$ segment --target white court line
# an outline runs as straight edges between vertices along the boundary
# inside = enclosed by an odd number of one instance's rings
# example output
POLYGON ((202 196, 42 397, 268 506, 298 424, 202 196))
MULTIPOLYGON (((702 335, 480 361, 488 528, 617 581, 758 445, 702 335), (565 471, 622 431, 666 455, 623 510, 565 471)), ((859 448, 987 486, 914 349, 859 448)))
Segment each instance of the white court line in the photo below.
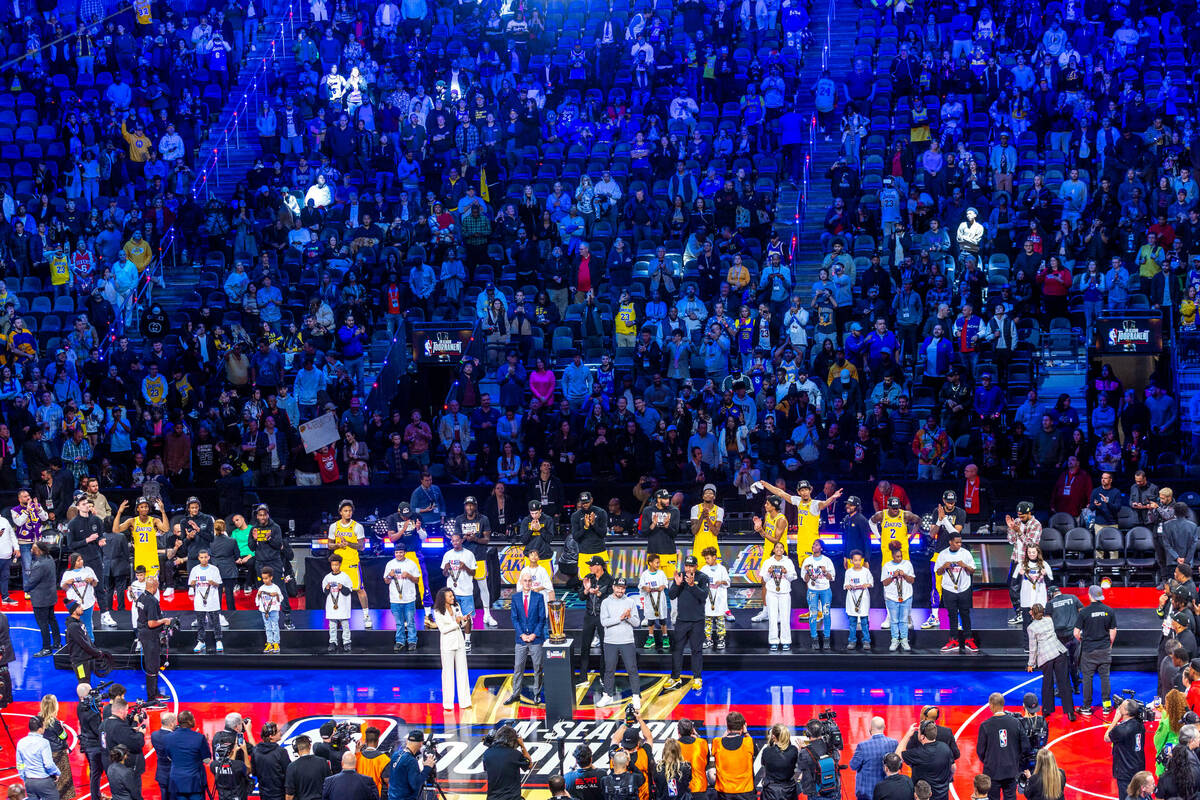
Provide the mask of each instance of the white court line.
MULTIPOLYGON (((1108 725, 1102 723, 1075 730, 1062 735, 1045 745, 1046 749, 1049 749, 1059 742, 1083 732, 1100 729, 1106 729, 1108 725)), ((1075 786, 1067 782, 1064 786, 1079 793, 1104 800, 1117 800, 1117 798, 1108 795, 1100 794, 1075 786)))
MULTIPOLYGON (((989 709, 986 703, 979 707, 970 715, 966 719, 955 733, 954 736, 956 740, 966 729, 984 710, 989 709)), ((1037 677, 1031 678, 1004 691, 1002 694, 1006 696, 1011 693, 1041 680, 1041 676, 1039 674, 1037 677)), ((950 797, 954 800, 959 800, 954 784, 952 779, 950 787, 950 797)))

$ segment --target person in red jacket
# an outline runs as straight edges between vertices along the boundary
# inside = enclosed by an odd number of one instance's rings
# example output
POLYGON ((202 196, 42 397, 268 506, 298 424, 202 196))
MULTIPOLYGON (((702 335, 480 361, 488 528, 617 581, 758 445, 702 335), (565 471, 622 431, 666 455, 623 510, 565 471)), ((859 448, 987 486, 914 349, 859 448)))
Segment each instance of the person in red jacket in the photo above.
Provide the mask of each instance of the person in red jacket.
POLYGON ((1088 502, 1093 488, 1092 480, 1089 474, 1080 468, 1079 460, 1074 456, 1070 456, 1067 461, 1067 469, 1061 474, 1056 482, 1051 499, 1051 508, 1053 512, 1063 512, 1077 518, 1088 502))

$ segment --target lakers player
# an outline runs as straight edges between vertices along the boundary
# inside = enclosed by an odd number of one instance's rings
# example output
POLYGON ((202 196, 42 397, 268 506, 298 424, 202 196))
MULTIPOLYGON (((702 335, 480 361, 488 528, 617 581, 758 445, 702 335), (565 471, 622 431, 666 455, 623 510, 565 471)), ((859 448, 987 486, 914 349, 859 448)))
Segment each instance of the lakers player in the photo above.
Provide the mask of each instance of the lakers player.
POLYGON ((720 551, 717 538, 721 529, 724 518, 724 510, 715 503, 717 493, 715 485, 710 483, 705 485, 702 492, 702 502, 692 507, 690 511, 690 520, 691 530, 694 537, 692 555, 699 556, 705 549, 712 547, 718 549, 718 559, 720 551))
MULTIPOLYGON (((812 547, 819 535, 820 513, 838 500, 844 491, 840 488, 824 500, 816 500, 812 498, 812 484, 804 479, 797 484, 797 495, 792 495, 768 482, 758 481, 752 487, 757 490, 762 489, 791 504, 797 508, 796 562, 801 563, 812 554, 812 547)), ((767 619, 766 607, 751 620, 755 622, 761 622, 767 619)), ((807 619, 809 613, 807 609, 799 614, 799 619, 807 619)))
POLYGON ((874 514, 869 521, 872 531, 880 535, 881 552, 890 552, 889 547, 891 541, 898 541, 901 546, 902 560, 909 560, 909 543, 911 532, 920 528, 922 520, 913 513, 902 509, 899 496, 889 497, 887 509, 874 514))
MULTIPOLYGON (((159 546, 158 535, 166 533, 169 529, 169 523, 166 512, 160 499, 156 498, 153 503, 160 516, 151 518, 151 501, 144 496, 138 498, 135 505, 135 516, 123 521, 122 517, 129 504, 127 500, 121 502, 114 519, 112 529, 114 534, 130 533, 133 543, 134 567, 143 566, 147 577, 160 575, 160 554, 164 552, 159 546)), ((174 594, 172 576, 164 576, 164 594, 169 596, 174 594)))
POLYGON ((351 587, 357 594, 363 614, 363 629, 372 629, 369 602, 361 578, 359 552, 365 544, 365 533, 362 525, 353 519, 355 507, 351 500, 345 499, 339 505, 339 519, 331 523, 328 528, 331 551, 342 558, 341 570, 350 579, 351 587))

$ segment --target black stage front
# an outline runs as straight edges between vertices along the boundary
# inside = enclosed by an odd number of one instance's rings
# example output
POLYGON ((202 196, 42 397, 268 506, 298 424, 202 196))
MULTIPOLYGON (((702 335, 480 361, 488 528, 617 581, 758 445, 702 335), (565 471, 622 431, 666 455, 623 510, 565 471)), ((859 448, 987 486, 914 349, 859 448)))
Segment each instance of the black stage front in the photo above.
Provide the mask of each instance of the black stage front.
MULTIPOLYGON (((930 610, 913 609, 916 626, 909 631, 913 653, 888 653, 889 631, 878 629, 886 615, 882 609, 872 610, 872 652, 843 652, 847 632, 835 609, 832 652, 811 652, 807 622, 797 620, 793 610, 793 648, 790 652, 768 653, 766 623, 751 623, 755 609, 737 610, 729 627, 725 652, 705 650, 705 665, 714 669, 761 669, 766 664, 779 669, 827 669, 848 665, 856 669, 906 670, 911 669, 1018 670, 1026 667, 1021 626, 1008 626, 1009 609, 976 609, 972 615, 980 654, 940 654, 949 637, 943 613, 940 628, 920 629, 930 610)), ((352 654, 327 654, 328 635, 322 611, 296 611, 292 616, 296 630, 281 630, 281 654, 263 655, 264 636, 261 615, 253 611, 225 612, 231 626, 224 631, 225 654, 193 655, 196 639, 191 612, 179 612, 184 627, 172 641, 171 669, 268 668, 304 669, 332 663, 352 669, 440 668, 437 632, 420 629, 417 652, 391 653, 394 637, 390 612, 373 610, 374 630, 363 630, 360 611, 354 610, 352 621, 352 654)), ((1120 610, 1113 665, 1114 669, 1156 670, 1156 651, 1161 635, 1161 622, 1152 609, 1120 610)), ((472 636, 473 647, 468 656, 469 666, 478 669, 512 669, 513 637, 507 610, 494 610, 500 628, 477 628, 472 636)), ((96 627, 96 645, 116 655, 117 668, 137 668, 140 662, 134 651, 128 615, 121 613, 116 628, 96 627)), ((670 655, 640 649, 646 633, 638 631, 639 667, 646 671, 670 671, 670 655)), ((583 611, 567 611, 567 636, 578 639, 583 611)), ((56 667, 71 669, 65 653, 55 653, 56 667)), ((602 659, 593 660, 593 670, 602 669, 602 659)))

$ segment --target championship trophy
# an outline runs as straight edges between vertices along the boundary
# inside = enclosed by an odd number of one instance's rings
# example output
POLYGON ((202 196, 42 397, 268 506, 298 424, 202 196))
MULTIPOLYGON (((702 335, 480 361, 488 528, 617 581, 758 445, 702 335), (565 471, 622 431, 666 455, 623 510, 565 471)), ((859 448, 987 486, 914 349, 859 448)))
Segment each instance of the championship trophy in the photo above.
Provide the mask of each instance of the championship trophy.
POLYGON ((564 633, 565 617, 565 602, 556 599, 551 601, 547 605, 547 609, 550 633, 549 641, 553 644, 561 644, 567 640, 564 633))

